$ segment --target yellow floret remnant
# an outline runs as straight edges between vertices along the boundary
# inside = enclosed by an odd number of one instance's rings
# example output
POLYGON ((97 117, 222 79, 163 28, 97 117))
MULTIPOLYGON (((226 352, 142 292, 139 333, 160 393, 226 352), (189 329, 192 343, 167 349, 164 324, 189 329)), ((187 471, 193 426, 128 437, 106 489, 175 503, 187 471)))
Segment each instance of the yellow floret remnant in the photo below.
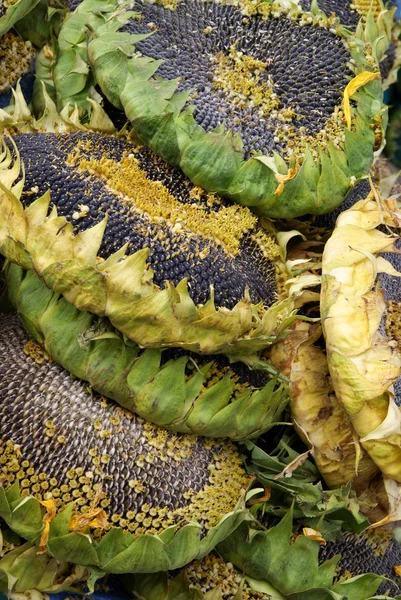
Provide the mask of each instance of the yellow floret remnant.
POLYGON ((28 71, 35 52, 31 42, 22 40, 23 39, 11 32, 7 32, 0 40, 0 62, 1 66, 0 73, 0 93, 2 93, 12 86, 24 73, 28 71))
POLYGON ((41 345, 31 339, 29 339, 24 346, 23 350, 25 354, 31 358, 34 362, 40 365, 46 362, 51 362, 51 359, 41 345))
POLYGON ((267 71, 269 63, 260 61, 249 55, 243 54, 234 43, 230 48, 228 54, 220 52, 211 59, 214 65, 213 84, 216 88, 224 90, 232 105, 240 109, 243 108, 256 107, 261 117, 269 115, 273 109, 278 108, 280 103, 279 96, 275 93, 272 80, 267 71))
POLYGON ((385 316, 385 326, 386 334, 392 339, 396 341, 400 350, 401 350, 401 303, 392 301, 387 302, 387 308, 385 316))
MULTIPOLYGON (((176 233, 186 233, 192 236, 208 239, 221 246, 232 256, 237 255, 240 249, 240 244, 245 234, 254 230, 257 224, 257 219, 248 208, 233 204, 221 205, 217 211, 210 211, 207 207, 219 204, 213 194, 207 195, 207 206, 197 202, 189 203, 182 203, 170 193, 163 183, 149 179, 146 174, 140 167, 137 159, 131 154, 125 153, 119 162, 105 157, 98 159, 88 159, 81 157, 79 147, 75 154, 68 157, 68 164, 102 179, 110 190, 120 196, 121 201, 139 214, 146 214, 149 219, 154 222, 165 222, 176 233)), ((190 194, 196 199, 197 187, 190 194)))

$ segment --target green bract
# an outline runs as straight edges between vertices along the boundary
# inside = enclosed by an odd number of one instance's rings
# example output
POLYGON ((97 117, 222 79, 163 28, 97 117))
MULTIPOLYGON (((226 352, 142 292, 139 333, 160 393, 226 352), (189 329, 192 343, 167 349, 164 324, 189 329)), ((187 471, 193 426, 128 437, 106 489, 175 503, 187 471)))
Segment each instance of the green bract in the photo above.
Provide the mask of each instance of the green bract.
MULTIPOLYGON (((129 573, 154 572, 179 568, 193 560, 204 556, 233 531, 247 516, 242 502, 235 510, 225 516, 201 538, 201 525, 195 522, 170 527, 160 534, 143 534, 136 537, 117 527, 113 528, 97 542, 90 534, 70 531, 70 524, 75 505, 71 502, 51 520, 46 547, 48 554, 58 560, 70 562, 93 569, 98 569, 101 573, 114 573, 118 574, 129 573)), ((18 482, 6 491, 0 487, 0 516, 14 532, 31 542, 38 544, 45 526, 46 510, 34 496, 21 496, 18 482)))
POLYGON ((49 43, 53 37, 58 35, 63 17, 65 16, 66 10, 60 3, 46 0, 40 0, 35 6, 32 11, 19 20, 15 25, 15 29, 23 38, 31 41, 33 45, 41 49, 45 43, 49 43))
MULTIPOLYGON (((62 31, 57 40, 56 55, 57 60, 54 69, 54 80, 56 96, 60 110, 68 103, 82 107, 88 108, 87 100, 88 96, 98 100, 100 95, 95 91, 96 80, 87 60, 87 35, 91 30, 98 36, 111 35, 124 25, 132 13, 126 11, 130 4, 127 0, 120 2, 114 0, 108 1, 89 0, 89 4, 80 4, 75 12, 67 17, 63 26, 62 31)), ((119 42, 124 42, 129 35, 124 35, 118 38, 119 42)))
POLYGON ((340 204, 356 180, 366 175, 373 159, 373 151, 381 146, 386 117, 382 102, 383 88, 379 79, 361 82, 366 73, 377 72, 379 62, 387 50, 391 36, 392 11, 382 11, 377 18, 370 12, 354 34, 318 10, 304 14, 295 3, 285 7, 279 2, 266 2, 261 5, 264 14, 273 14, 326 28, 331 27, 344 42, 350 53, 354 75, 351 106, 347 100, 336 118, 342 135, 334 142, 329 139, 313 148, 308 142, 298 158, 285 159, 276 152, 268 156, 255 156, 245 161, 241 139, 222 126, 208 133, 196 123, 190 106, 184 109, 190 93, 176 93, 177 81, 158 78, 156 74, 160 61, 135 53, 135 44, 148 36, 118 31, 133 15, 111 1, 105 5, 97 0, 84 0, 75 13, 66 20, 59 37, 59 47, 54 74, 55 95, 61 108, 71 101, 88 111, 87 96, 92 96, 95 82, 116 107, 124 110, 140 140, 171 164, 180 167, 195 184, 251 208, 258 214, 276 218, 288 218, 308 213, 319 214, 331 211, 340 204))
POLYGON ((160 349, 141 350, 137 345, 125 342, 105 319, 99 319, 88 312, 81 312, 47 287, 32 271, 25 272, 18 266, 12 264, 7 267, 8 295, 32 337, 44 346, 49 355, 72 374, 88 382, 98 392, 116 401, 121 405, 155 424, 175 431, 213 437, 228 437, 236 440, 255 437, 270 429, 279 419, 288 401, 286 386, 278 387, 276 377, 259 390, 246 389, 240 394, 235 393, 235 373, 223 375, 214 385, 204 387, 208 373, 213 365, 213 360, 203 366, 197 366, 192 376, 185 375, 188 362, 196 362, 186 355, 161 364, 163 353, 160 349))
MULTIPOLYGON (((115 127, 100 105, 94 100, 88 100, 92 107, 91 117, 85 124, 81 121, 79 109, 68 105, 58 114, 55 104, 47 92, 44 82, 39 83, 41 91, 41 114, 40 118, 35 118, 23 95, 20 83, 18 82, 10 105, 5 109, 0 109, 0 131, 9 130, 15 130, 22 133, 29 133, 45 131, 51 133, 63 133, 80 130, 99 131, 110 134, 115 133, 115 127)), ((35 62, 36 72, 40 69, 40 62, 45 59, 42 50, 38 55, 35 62)))
POLYGON ((25 543, 9 530, 0 530, 0 551, 3 555, 0 559, 0 592, 12 600, 20 600, 25 597, 31 600, 41 600, 46 598, 45 594, 66 591, 79 591, 75 586, 81 582, 86 583, 91 591, 93 591, 93 584, 97 577, 95 573, 90 573, 89 569, 76 565, 72 566, 63 561, 58 561, 44 553, 38 554, 37 548, 31 543, 25 543))

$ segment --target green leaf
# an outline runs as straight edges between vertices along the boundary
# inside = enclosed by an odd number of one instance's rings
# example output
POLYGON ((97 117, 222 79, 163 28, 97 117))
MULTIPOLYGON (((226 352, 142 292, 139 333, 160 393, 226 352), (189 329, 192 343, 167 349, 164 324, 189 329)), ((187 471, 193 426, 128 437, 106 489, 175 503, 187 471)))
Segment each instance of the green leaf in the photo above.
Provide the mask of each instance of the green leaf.
POLYGON ((337 559, 320 566, 318 560, 319 544, 301 535, 291 544, 292 526, 292 512, 291 509, 278 525, 266 531, 253 531, 250 524, 244 523, 216 548, 226 561, 230 561, 247 575, 257 580, 264 580, 271 584, 283 595, 310 590, 314 588, 330 587, 335 574, 337 559))
POLYGON ((372 143, 364 136, 347 130, 345 132, 345 146, 347 157, 350 173, 354 174, 358 178, 367 172, 370 167, 372 161, 373 153, 372 143))
POLYGON ((15 28, 20 35, 25 39, 31 41, 37 48, 41 48, 52 39, 53 36, 57 37, 61 27, 61 23, 67 11, 67 8, 61 6, 56 8, 48 7, 48 0, 39 0, 39 3, 24 17, 16 23, 15 28))
POLYGON ((253 511, 280 516, 284 515, 294 501, 294 516, 298 519, 302 519, 304 524, 320 531, 326 539, 334 539, 335 534, 342 528, 346 530, 351 530, 358 533, 368 526, 369 522, 361 513, 355 494, 349 486, 333 490, 325 490, 322 485, 320 476, 313 462, 293 450, 289 444, 288 439, 284 437, 270 455, 250 442, 246 442, 247 447, 252 453, 251 459, 247 466, 248 472, 256 476, 258 480, 265 487, 269 488, 271 495, 269 501, 254 505, 253 511))
POLYGON ((374 574, 362 574, 342 583, 339 583, 333 586, 333 591, 339 594, 343 594, 349 600, 365 600, 375 594, 383 580, 383 578, 374 574))
POLYGON ((8 7, 4 15, 0 19, 0 36, 2 36, 8 31, 20 20, 31 12, 39 2, 39 0, 17 0, 8 7))
POLYGON ((363 574, 339 583, 333 584, 337 572, 336 567, 339 556, 319 565, 319 544, 304 536, 298 536, 295 540, 291 540, 292 526, 292 513, 291 509, 278 525, 266 531, 254 530, 251 522, 245 522, 218 546, 217 550, 225 560, 231 562, 246 575, 248 581, 253 589, 270 593, 279 600, 371 600, 384 578, 375 574, 363 574))

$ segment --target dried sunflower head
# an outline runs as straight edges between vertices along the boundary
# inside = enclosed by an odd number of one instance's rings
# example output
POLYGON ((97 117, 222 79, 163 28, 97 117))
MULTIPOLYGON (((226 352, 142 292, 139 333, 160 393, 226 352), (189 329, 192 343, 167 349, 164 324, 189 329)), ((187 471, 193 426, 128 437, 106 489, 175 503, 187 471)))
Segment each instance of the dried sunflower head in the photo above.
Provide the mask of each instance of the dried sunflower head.
POLYGON ((373 156, 373 147, 380 147, 385 117, 381 106, 382 86, 378 72, 378 64, 389 44, 392 15, 384 10, 368 27, 361 26, 353 35, 323 13, 304 13, 297 5, 265 2, 257 6, 249 3, 228 6, 224 3, 180 2, 175 5, 137 3, 135 13, 118 12, 116 17, 105 10, 101 19, 92 0, 86 0, 65 24, 59 38, 60 55, 78 56, 93 66, 88 75, 74 76, 64 60, 55 66, 53 85, 61 107, 67 102, 77 102, 82 108, 89 108, 86 98, 95 81, 114 105, 125 110, 139 138, 170 163, 180 167, 196 185, 250 207, 259 214, 288 218, 304 214, 328 212, 340 204, 353 182, 367 172, 373 156), (68 43, 70 27, 83 26, 85 20, 98 32, 88 44, 88 52, 85 56, 80 45, 68 43), (120 34, 114 31, 124 26, 120 34))
POLYGON ((3 190, 2 199, 5 215, 2 225, 1 252, 9 259, 37 272, 49 288, 62 293, 67 300, 81 310, 108 317, 114 326, 132 340, 146 347, 177 347, 201 353, 220 353, 238 357, 254 354, 269 344, 291 319, 294 306, 287 289, 288 274, 284 254, 287 235, 281 240, 270 223, 260 224, 248 209, 232 206, 213 196, 204 194, 161 163, 155 162, 152 156, 116 138, 106 138, 92 134, 71 134, 63 136, 38 134, 33 136, 16 136, 13 141, 18 157, 13 166, 9 147, 4 146, 4 181, 14 196, 3 190), (13 185, 20 173, 22 156, 32 186, 24 189, 22 179, 13 185), (50 196, 42 192, 53 186, 55 205, 48 216, 50 196))
POLYGON ((144 421, 131 413, 91 392, 80 382, 54 363, 32 344, 15 317, 1 314, 0 440, 1 516, 12 530, 56 558, 111 573, 152 572, 177 568, 206 554, 247 516, 243 501, 249 479, 242 467, 238 451, 231 442, 210 440, 189 435, 173 434, 144 421))
POLYGON ((24 271, 16 265, 11 264, 6 268, 9 298, 21 317, 27 329, 53 359, 75 376, 89 383, 93 389, 107 396, 138 415, 170 430, 198 434, 210 437, 228 437, 232 439, 253 438, 268 430, 279 420, 288 400, 287 387, 266 371, 252 370, 240 362, 231 364, 229 360, 220 355, 201 356, 179 350, 142 349, 137 345, 126 341, 106 318, 100 319, 89 313, 78 310, 57 294, 48 289, 32 271, 24 271))

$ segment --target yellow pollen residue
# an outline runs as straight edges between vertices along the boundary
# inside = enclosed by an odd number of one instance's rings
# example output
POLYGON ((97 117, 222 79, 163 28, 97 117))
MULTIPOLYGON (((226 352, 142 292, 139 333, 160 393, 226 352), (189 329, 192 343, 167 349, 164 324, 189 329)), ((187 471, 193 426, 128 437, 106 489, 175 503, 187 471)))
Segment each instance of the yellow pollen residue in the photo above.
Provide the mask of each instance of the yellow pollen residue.
POLYGON ((265 219, 263 223, 263 229, 259 229, 250 235, 253 242, 257 245, 259 249, 265 258, 271 261, 275 261, 280 259, 280 248, 275 239, 274 229, 271 223, 265 219))
POLYGON ((215 457, 215 461, 209 464, 209 485, 205 486, 202 490, 192 496, 190 505, 184 508, 177 509, 174 513, 175 518, 180 517, 188 519, 194 519, 200 522, 207 530, 217 525, 218 521, 226 514, 232 511, 249 483, 249 478, 243 469, 239 455, 234 445, 226 441, 224 452, 215 457))
MULTIPOLYGON (((297 113, 293 107, 280 105, 280 99, 274 90, 274 82, 268 74, 269 62, 263 62, 240 52, 234 44, 227 55, 221 52, 211 59, 214 65, 213 85, 217 88, 224 90, 234 110, 239 109, 252 108, 259 112, 260 118, 268 117, 275 126, 273 134, 274 142, 280 146, 280 153, 287 159, 293 158, 303 160, 307 145, 315 159, 319 157, 319 148, 327 148, 328 141, 338 148, 343 146, 345 140, 344 127, 345 123, 343 110, 342 106, 337 106, 320 131, 312 135, 307 133, 306 127, 302 127, 303 116, 297 113)), ((380 122, 377 127, 378 131, 378 144, 381 140, 382 128, 380 122)))
POLYGON ((288 291, 286 285, 289 275, 281 258, 281 250, 276 241, 275 232, 272 223, 266 219, 262 219, 262 228, 251 234, 251 239, 257 246, 261 252, 264 258, 270 261, 274 267, 278 298, 285 299, 288 297, 288 291))
MULTIPOLYGON (((150 423, 146 422, 143 425, 143 434, 148 444, 157 450, 156 456, 165 461, 170 459, 179 462, 190 457, 197 442, 197 438, 192 436, 185 436, 175 435, 157 427, 150 423)), ((150 463, 154 462, 155 455, 144 456, 141 464, 146 462, 150 463)))
POLYGON ((294 124, 287 124, 276 129, 275 134, 275 142, 280 142, 282 149, 282 155, 288 159, 292 158, 296 159, 303 160, 306 148, 308 147, 313 157, 318 159, 319 155, 319 148, 326 149, 329 142, 338 148, 342 147, 345 141, 345 122, 344 113, 342 107, 338 106, 334 110, 331 116, 320 131, 312 135, 306 133, 306 128, 302 126, 297 128, 294 124))
MULTIPOLYGON (((288 8, 284 2, 282 6, 276 3, 266 2, 257 2, 254 0, 213 0, 217 4, 233 6, 238 8, 244 16, 243 22, 247 22, 249 17, 258 15, 264 19, 266 19, 272 15, 275 16, 286 15, 289 11, 289 6, 288 8)), ((175 10, 180 4, 181 0, 156 0, 156 3, 170 10, 175 10)), ((209 29, 215 28, 207 25, 205 33, 209 33, 209 29)))
POLYGON ((225 595, 236 593, 241 582, 241 576, 230 563, 228 564, 221 558, 213 554, 209 554, 201 561, 194 561, 185 568, 185 573, 192 585, 204 593, 217 588, 225 595))
MULTIPOLYGON (((204 206, 196 202, 185 204, 176 199, 161 182, 148 179, 145 172, 141 169, 137 160, 131 155, 125 153, 119 162, 103 157, 100 160, 81 158, 78 149, 74 156, 70 155, 68 159, 68 164, 98 177, 104 181, 112 192, 120 194, 123 202, 139 213, 146 213, 153 222, 166 222, 173 231, 177 233, 186 232, 206 238, 221 246, 232 256, 238 254, 241 241, 245 233, 253 230, 257 223, 257 219, 248 208, 233 204, 219 207, 218 211, 210 211, 204 206)), ((214 201, 209 199, 208 204, 214 201)))
POLYGON ((374 118, 374 122, 372 128, 374 132, 375 140, 374 146, 374 150, 378 150, 381 146, 383 141, 383 133, 384 133, 382 120, 382 116, 378 115, 374 118))
POLYGON ((283 7, 278 7, 269 2, 255 2, 255 0, 214 0, 217 4, 233 6, 237 7, 245 17, 259 15, 263 18, 268 18, 272 14, 276 13, 277 11, 281 12, 285 12, 285 6, 283 2, 283 7))
POLYGON ((231 396, 231 401, 235 400, 242 396, 246 391, 250 389, 250 385, 245 382, 240 384, 238 375, 237 375, 230 371, 229 367, 221 368, 217 363, 212 363, 210 368, 206 375, 202 388, 202 392, 203 392, 212 387, 220 381, 228 374, 233 383, 232 395, 231 396))
POLYGON ((29 339, 26 343, 23 348, 24 353, 32 359, 35 363, 40 365, 46 362, 51 362, 50 358, 44 349, 38 343, 31 339, 29 339))
POLYGON ((189 196, 195 200, 200 201, 204 197, 206 197, 206 203, 209 208, 218 207, 222 206, 223 202, 222 198, 214 194, 205 192, 206 191, 198 186, 193 186, 189 191, 189 196))
POLYGON ((46 436, 51 438, 55 436, 56 434, 56 428, 53 422, 53 421, 48 420, 44 423, 45 429, 45 434, 46 436))
MULTIPOLYGON (((352 571, 346 570, 345 570, 339 579, 338 582, 341 583, 345 582, 354 577, 354 574, 350 572, 352 571)), ((339 568, 337 568, 337 571, 339 571, 339 568)))
POLYGON ((392 339, 396 341, 399 349, 401 352, 401 303, 390 301, 387 304, 387 310, 385 316, 385 326, 386 334, 392 339))
MULTIPOLYGON (((205 594, 209 592, 218 590, 223 597, 232 597, 237 594, 240 586, 243 581, 243 576, 235 568, 232 563, 226 562, 217 555, 210 553, 201 561, 195 561, 189 564, 184 570, 185 574, 191 585, 191 587, 199 590, 205 594)), ((245 582, 242 591, 242 600, 267 599, 271 597, 262 593, 251 590, 245 582)))
POLYGON ((154 426, 149 422, 145 422, 143 425, 143 434, 147 441, 149 445, 160 450, 164 448, 169 436, 168 431, 154 426))
POLYGON ((211 59, 214 64, 213 85, 217 88, 224 90, 230 100, 232 105, 240 109, 250 107, 256 107, 259 111, 261 116, 266 116, 270 114, 273 109, 278 108, 280 102, 278 96, 274 91, 272 79, 267 73, 268 66, 269 62, 263 62, 243 53, 239 51, 236 45, 230 47, 228 56, 221 51, 211 59))
POLYGON ((363 534, 373 553, 377 557, 384 556, 393 537, 392 534, 392 530, 384 527, 379 528, 369 529, 363 532, 363 534))
POLYGON ((2 93, 15 83, 29 68, 35 51, 31 43, 23 40, 18 36, 8 31, 0 40, 0 93, 2 93))
MULTIPOLYGON (((229 369, 222 370, 216 363, 212 363, 211 367, 207 373, 202 387, 202 391, 206 390, 206 389, 210 388, 216 384, 227 374, 229 374, 229 369)), ((235 380, 239 378, 234 376, 231 378, 235 380)))
POLYGON ((175 10, 177 7, 179 3, 179 0, 156 0, 156 3, 162 6, 166 9, 175 10))

